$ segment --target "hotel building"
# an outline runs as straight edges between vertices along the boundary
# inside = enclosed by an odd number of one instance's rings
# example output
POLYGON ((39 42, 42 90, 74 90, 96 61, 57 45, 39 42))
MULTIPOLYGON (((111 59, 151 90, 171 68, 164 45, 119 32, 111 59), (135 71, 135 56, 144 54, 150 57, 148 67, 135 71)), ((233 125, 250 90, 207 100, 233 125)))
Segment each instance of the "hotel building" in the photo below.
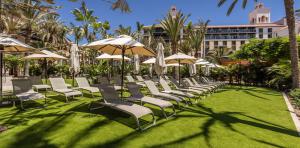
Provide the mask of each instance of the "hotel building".
MULTIPOLYGON (((265 7, 262 3, 258 3, 253 11, 249 13, 249 24, 241 25, 208 25, 207 30, 203 44, 202 50, 200 52, 201 57, 205 56, 209 50, 221 47, 226 47, 232 51, 239 50, 242 45, 248 43, 250 39, 256 38, 259 39, 267 39, 271 38, 278 37, 288 36, 288 30, 286 20, 285 18, 275 22, 271 22, 271 14, 270 9, 265 7)), ((154 33, 154 37, 163 37, 167 43, 168 41, 168 36, 160 25, 155 25, 154 33)), ((144 34, 147 38, 147 32, 150 26, 146 26, 144 29, 144 34)), ((172 7, 169 13, 174 14, 176 11, 176 7, 172 7)), ((299 30, 300 26, 297 22, 297 27, 296 31, 299 35, 300 28, 299 30)), ((181 38, 184 38, 184 33, 182 33, 181 38)), ((197 25, 195 28, 197 29, 197 25)))

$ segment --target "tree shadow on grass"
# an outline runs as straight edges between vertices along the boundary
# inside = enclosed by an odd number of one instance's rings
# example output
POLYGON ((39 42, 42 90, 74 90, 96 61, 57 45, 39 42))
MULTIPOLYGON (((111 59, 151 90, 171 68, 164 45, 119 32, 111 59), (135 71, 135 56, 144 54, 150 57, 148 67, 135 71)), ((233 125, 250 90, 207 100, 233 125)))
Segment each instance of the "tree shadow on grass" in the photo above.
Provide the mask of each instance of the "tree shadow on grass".
MULTIPOLYGON (((260 143, 272 146, 282 147, 282 146, 272 143, 250 137, 234 128, 233 125, 237 123, 255 127, 280 133, 288 135, 297 137, 297 132, 293 130, 288 129, 278 125, 269 123, 259 119, 242 114, 244 113, 238 112, 218 112, 220 113, 215 112, 210 108, 201 105, 197 105, 201 110, 190 108, 186 108, 186 112, 187 111, 199 114, 199 115, 203 116, 210 117, 209 118, 205 123, 200 126, 201 132, 196 133, 192 135, 184 137, 168 142, 157 145, 151 146, 153 147, 172 146, 172 145, 181 143, 195 138, 203 136, 208 147, 212 147, 210 140, 211 136, 210 135, 210 131, 213 126, 216 122, 221 123, 223 126, 232 131, 245 136, 250 139, 260 143), (243 116, 251 119, 256 121, 253 121, 242 119, 235 117, 236 115, 243 116)), ((185 118, 183 114, 180 118, 185 118)), ((189 116, 187 116, 187 118, 192 118, 189 116)), ((195 115, 195 117, 198 117, 198 115, 195 115)))
POLYGON ((254 97, 261 99, 270 101, 270 99, 268 99, 268 98, 257 95, 249 91, 245 90, 243 90, 243 92, 254 97))

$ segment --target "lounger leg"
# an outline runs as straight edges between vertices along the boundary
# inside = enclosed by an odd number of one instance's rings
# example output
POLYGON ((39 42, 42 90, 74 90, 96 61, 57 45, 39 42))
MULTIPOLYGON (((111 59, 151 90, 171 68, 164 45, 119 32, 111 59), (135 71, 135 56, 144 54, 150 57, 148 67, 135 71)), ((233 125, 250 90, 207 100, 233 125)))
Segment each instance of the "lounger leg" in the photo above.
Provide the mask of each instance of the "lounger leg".
POLYGON ((66 102, 67 104, 69 102, 67 96, 65 96, 66 102))
POLYGON ((142 127, 141 129, 140 124, 138 118, 135 118, 137 126, 137 129, 142 131, 142 127))
POLYGON ((21 110, 25 110, 23 105, 23 101, 21 100, 20 99, 20 104, 21 110))
POLYGON ((164 108, 161 108, 163 114, 166 119, 168 118, 164 110, 164 108))

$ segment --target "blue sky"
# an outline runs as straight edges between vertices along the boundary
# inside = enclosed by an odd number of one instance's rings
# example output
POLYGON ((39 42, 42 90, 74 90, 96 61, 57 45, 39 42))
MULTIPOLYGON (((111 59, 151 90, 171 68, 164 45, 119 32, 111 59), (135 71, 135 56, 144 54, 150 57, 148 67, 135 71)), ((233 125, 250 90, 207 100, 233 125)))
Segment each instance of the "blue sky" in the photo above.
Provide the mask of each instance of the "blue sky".
MULTIPOLYGON (((232 24, 248 24, 248 14, 254 7, 254 3, 252 0, 248 0, 248 5, 246 9, 241 9, 241 3, 237 4, 235 9, 230 16, 226 16, 226 12, 228 8, 229 3, 225 5, 220 8, 217 7, 218 0, 127 0, 132 10, 131 14, 125 14, 118 11, 114 11, 110 9, 110 5, 102 0, 85 0, 89 9, 93 9, 95 11, 95 15, 99 17, 99 21, 109 21, 111 25, 111 31, 115 30, 119 24, 123 24, 125 26, 132 26, 133 30, 135 27, 135 23, 138 21, 145 25, 151 25, 158 22, 158 20, 163 18, 163 17, 168 11, 172 5, 174 5, 185 14, 191 14, 189 21, 198 22, 196 21, 200 19, 205 20, 209 19, 211 25, 232 24)), ((77 2, 70 2, 67 0, 56 1, 56 4, 62 6, 62 9, 58 11, 63 21, 67 24, 71 22, 77 24, 73 16, 70 12, 75 8, 80 8, 80 0, 77 2)), ((275 21, 281 18, 285 15, 283 0, 260 0, 267 7, 271 9, 271 20, 275 21)), ((295 8, 300 8, 300 0, 295 0, 295 8)), ((228 0, 229 2, 233 0, 228 0)))

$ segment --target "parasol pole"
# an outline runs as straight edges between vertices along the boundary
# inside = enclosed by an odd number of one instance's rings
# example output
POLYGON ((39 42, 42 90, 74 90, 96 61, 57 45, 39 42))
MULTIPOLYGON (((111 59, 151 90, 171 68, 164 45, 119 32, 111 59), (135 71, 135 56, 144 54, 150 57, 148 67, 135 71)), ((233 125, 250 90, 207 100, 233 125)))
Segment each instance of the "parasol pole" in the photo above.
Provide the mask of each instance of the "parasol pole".
POLYGON ((179 66, 179 85, 181 85, 181 81, 180 72, 180 58, 178 62, 179 66))
POLYGON ((124 60, 125 62, 124 58, 125 50, 125 46, 123 46, 122 49, 122 64, 121 79, 121 99, 123 99, 123 92, 124 78, 123 80, 124 74, 124 60))
POLYGON ((0 63, 1 61, 0 66, 0 72, 1 70, 0 75, 0 84, 1 82, 0 89, 0 102, 2 102, 2 94, 3 86, 2 82, 3 78, 2 79, 3 75, 3 70, 2 72, 3 66, 3 56, 4 46, 2 45, 0 45, 0 63))

